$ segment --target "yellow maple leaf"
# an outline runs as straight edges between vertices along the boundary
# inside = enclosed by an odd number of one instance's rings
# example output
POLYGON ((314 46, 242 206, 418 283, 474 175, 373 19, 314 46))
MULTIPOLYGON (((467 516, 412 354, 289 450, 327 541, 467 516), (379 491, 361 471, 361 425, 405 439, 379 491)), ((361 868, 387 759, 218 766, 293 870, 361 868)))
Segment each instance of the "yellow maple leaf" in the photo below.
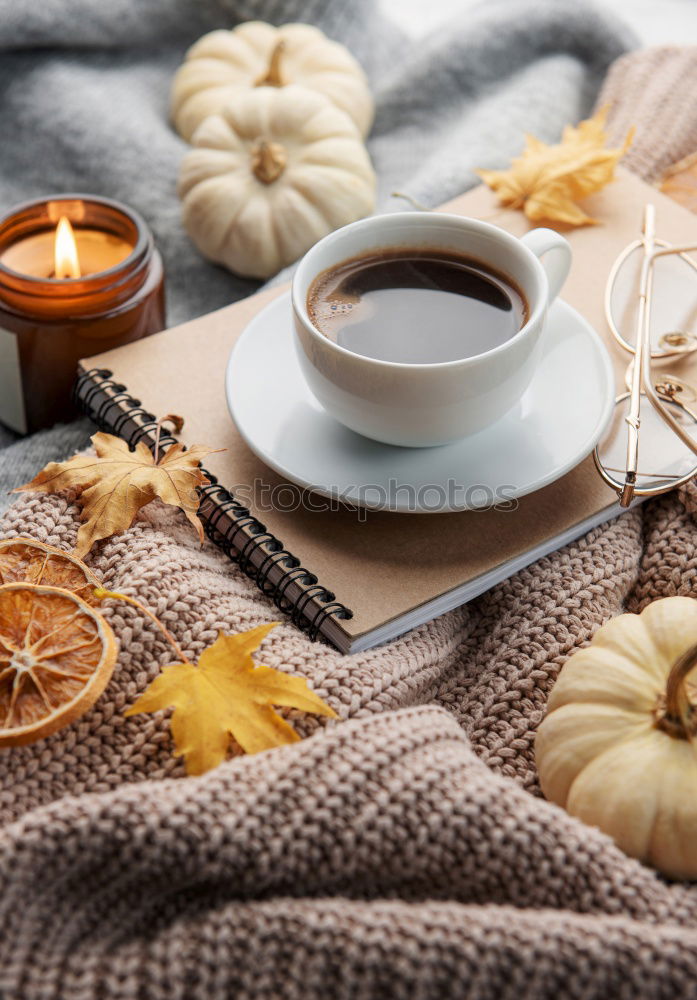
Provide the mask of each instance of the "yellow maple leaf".
POLYGON ((200 461, 214 450, 197 444, 186 451, 180 443, 173 444, 157 461, 145 443, 140 441, 132 453, 122 439, 99 431, 91 438, 97 455, 78 455, 62 463, 51 462, 30 482, 17 488, 12 492, 41 492, 51 494, 71 489, 80 490, 78 499, 83 523, 78 531, 76 553, 81 556, 87 553, 96 541, 126 530, 132 523, 138 511, 156 497, 183 510, 203 541, 203 527, 197 515, 199 503, 196 488, 209 482, 199 467, 200 461))
POLYGON ((605 148, 606 136, 604 129, 607 109, 603 107, 591 118, 583 121, 577 126, 566 126, 560 144, 548 145, 530 135, 526 135, 526 147, 521 156, 513 160, 510 169, 501 171, 483 170, 476 171, 483 181, 498 194, 501 204, 513 208, 522 208, 531 221, 555 221, 577 226, 596 222, 574 202, 599 190, 614 179, 614 168, 631 143, 635 129, 630 130, 622 146, 614 149, 605 148))
POLYGON ((201 654, 198 663, 184 662, 168 664, 124 715, 130 716, 174 707, 171 725, 177 756, 184 756, 188 775, 199 775, 219 765, 226 757, 232 736, 246 753, 253 753, 298 741, 300 737, 290 724, 274 711, 273 705, 293 708, 334 718, 338 715, 309 688, 304 678, 286 674, 264 665, 254 663, 251 654, 277 623, 271 623, 231 636, 220 633, 216 641, 201 654))

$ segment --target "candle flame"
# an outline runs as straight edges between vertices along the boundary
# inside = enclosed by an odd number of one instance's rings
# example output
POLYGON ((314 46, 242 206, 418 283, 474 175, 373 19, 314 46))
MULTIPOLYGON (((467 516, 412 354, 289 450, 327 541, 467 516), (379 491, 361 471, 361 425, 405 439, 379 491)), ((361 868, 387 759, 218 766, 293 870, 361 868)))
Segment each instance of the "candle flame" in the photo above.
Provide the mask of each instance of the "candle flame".
POLYGON ((59 279, 66 278, 81 278, 81 272, 74 232, 67 217, 63 216, 59 219, 56 231, 54 247, 54 276, 59 279))

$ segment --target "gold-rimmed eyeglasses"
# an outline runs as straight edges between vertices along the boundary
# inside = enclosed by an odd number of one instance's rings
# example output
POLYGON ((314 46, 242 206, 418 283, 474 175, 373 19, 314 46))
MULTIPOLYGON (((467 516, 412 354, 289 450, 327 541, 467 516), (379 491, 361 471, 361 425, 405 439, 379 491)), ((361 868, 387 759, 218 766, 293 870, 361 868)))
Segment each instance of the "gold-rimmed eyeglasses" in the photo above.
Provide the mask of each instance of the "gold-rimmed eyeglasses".
POLYGON ((655 208, 649 203, 645 208, 641 235, 621 252, 609 273, 605 295, 605 314, 611 333, 621 349, 633 356, 625 375, 626 390, 618 395, 610 427, 594 452, 595 463, 603 480, 617 492, 621 506, 629 506, 634 498, 653 496, 685 484, 697 474, 697 392, 682 375, 667 372, 663 366, 667 361, 682 365, 697 349, 697 284, 697 261, 688 255, 697 250, 697 244, 674 246, 656 237, 655 208), (651 407, 642 406, 647 399, 651 407))

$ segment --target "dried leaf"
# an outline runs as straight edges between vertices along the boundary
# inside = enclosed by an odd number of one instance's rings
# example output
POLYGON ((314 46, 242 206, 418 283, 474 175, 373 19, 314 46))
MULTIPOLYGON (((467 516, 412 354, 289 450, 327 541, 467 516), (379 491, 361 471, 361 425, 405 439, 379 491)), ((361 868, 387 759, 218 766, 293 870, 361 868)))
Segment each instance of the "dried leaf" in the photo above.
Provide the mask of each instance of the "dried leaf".
POLYGON ((697 213, 697 154, 692 154, 671 167, 666 172, 663 177, 660 189, 674 200, 692 211, 697 213))
POLYGON ((286 674, 264 665, 255 665, 251 655, 276 623, 271 623, 231 636, 220 633, 217 640, 201 654, 197 666, 190 662, 167 665, 125 715, 129 716, 174 707, 171 725, 177 755, 185 758, 187 772, 192 775, 201 774, 219 765, 226 757, 232 736, 247 754, 298 741, 300 737, 290 724, 274 711, 273 706, 290 707, 334 718, 337 714, 310 690, 304 678, 286 674))
POLYGON ((133 453, 120 438, 100 432, 91 437, 97 455, 78 455, 62 463, 51 462, 29 483, 17 488, 14 492, 41 492, 51 494, 71 489, 80 490, 78 499, 83 523, 78 532, 75 552, 80 556, 86 554, 96 541, 126 530, 132 523, 138 511, 156 497, 183 510, 203 542, 203 527, 197 515, 199 503, 196 488, 209 482, 199 467, 200 461, 214 450, 202 445, 195 445, 186 451, 180 443, 173 444, 155 463, 154 456, 144 442, 139 442, 133 453))
POLYGON ((576 226, 596 222, 576 205, 575 201, 599 190, 614 179, 614 168, 631 143, 635 130, 630 130, 621 148, 605 149, 606 135, 604 129, 606 109, 601 109, 595 116, 580 123, 577 127, 567 126, 564 130, 561 144, 549 146, 530 135, 526 136, 527 145, 521 156, 513 160, 511 167, 504 171, 480 170, 476 171, 486 184, 498 194, 500 202, 507 207, 522 208, 531 221, 556 221, 576 226))

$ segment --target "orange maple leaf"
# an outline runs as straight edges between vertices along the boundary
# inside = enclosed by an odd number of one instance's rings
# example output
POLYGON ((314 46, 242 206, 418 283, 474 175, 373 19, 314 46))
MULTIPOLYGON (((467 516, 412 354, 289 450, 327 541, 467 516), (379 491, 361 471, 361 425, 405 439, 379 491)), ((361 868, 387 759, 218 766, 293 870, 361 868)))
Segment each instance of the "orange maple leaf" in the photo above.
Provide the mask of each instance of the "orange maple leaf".
POLYGON ((293 727, 274 710, 273 706, 285 706, 334 718, 339 716, 309 688, 304 678, 284 673, 262 664, 255 664, 251 656, 276 623, 271 623, 231 636, 220 633, 216 641, 201 654, 197 665, 187 661, 167 665, 125 714, 130 716, 174 707, 171 725, 177 756, 184 756, 188 775, 199 775, 217 766, 226 758, 232 736, 246 753, 253 753, 298 741, 300 737, 293 727))
POLYGON ((126 442, 110 434, 99 432, 91 438, 97 455, 77 455, 62 463, 51 462, 30 482, 17 488, 12 492, 40 492, 52 494, 71 489, 79 490, 78 502, 83 523, 78 531, 76 553, 81 556, 87 553, 95 542, 126 530, 132 523, 138 511, 156 497, 183 510, 203 542, 203 527, 197 515, 199 504, 197 487, 207 485, 209 481, 199 467, 201 460, 215 449, 202 445, 194 445, 187 450, 179 443, 172 444, 157 462, 145 442, 139 442, 134 451, 130 451, 126 442))
POLYGON ((548 145, 530 135, 526 136, 526 147, 521 156, 513 160, 510 168, 502 171, 476 170, 483 181, 498 194, 500 202, 506 207, 521 208, 531 221, 549 220, 575 225, 589 224, 596 221, 584 212, 575 201, 599 190, 614 179, 615 166, 631 144, 635 130, 629 131, 622 146, 614 149, 605 148, 606 136, 604 129, 607 108, 602 108, 592 118, 582 121, 576 127, 569 125, 564 129, 561 144, 548 145))

